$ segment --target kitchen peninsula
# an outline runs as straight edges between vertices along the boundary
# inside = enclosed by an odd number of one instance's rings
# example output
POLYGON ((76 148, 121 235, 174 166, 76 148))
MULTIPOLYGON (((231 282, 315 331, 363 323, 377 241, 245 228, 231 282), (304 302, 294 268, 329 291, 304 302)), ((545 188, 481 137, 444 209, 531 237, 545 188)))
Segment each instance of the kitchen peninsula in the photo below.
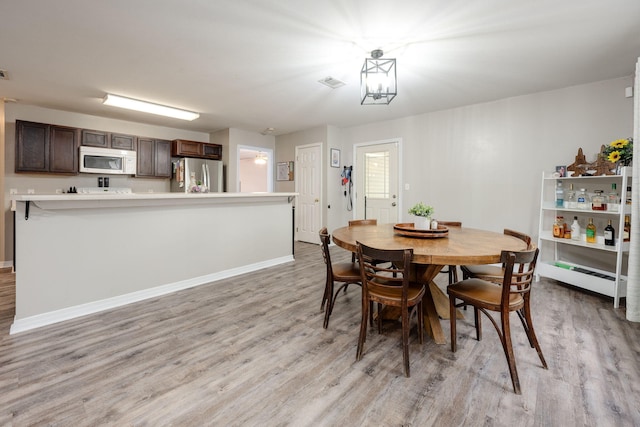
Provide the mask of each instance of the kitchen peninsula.
POLYGON ((292 202, 297 193, 217 193, 195 194, 167 193, 136 193, 132 194, 96 194, 14 195, 15 207, 16 312, 11 334, 112 308, 271 266, 293 261, 292 202))

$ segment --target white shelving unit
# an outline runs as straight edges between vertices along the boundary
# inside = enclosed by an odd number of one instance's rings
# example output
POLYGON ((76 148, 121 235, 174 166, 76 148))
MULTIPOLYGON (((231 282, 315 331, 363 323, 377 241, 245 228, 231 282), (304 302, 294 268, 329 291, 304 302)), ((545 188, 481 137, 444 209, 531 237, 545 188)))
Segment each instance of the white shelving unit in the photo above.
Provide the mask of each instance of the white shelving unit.
POLYGON ((555 178, 551 173, 542 173, 541 202, 538 239, 540 255, 536 271, 536 279, 547 277, 575 286, 608 296, 613 297, 615 309, 619 306, 619 299, 626 296, 627 277, 623 273, 623 265, 629 251, 629 242, 623 242, 624 215, 631 215, 632 207, 625 203, 627 196, 627 186, 631 184, 631 167, 623 167, 621 175, 572 177, 555 178), (562 207, 556 207, 555 194, 558 180, 562 180, 566 198, 571 183, 577 194, 582 187, 592 194, 595 190, 603 190, 606 195, 610 191, 612 183, 616 183, 621 202, 618 211, 600 211, 588 209, 573 209, 562 207), (561 215, 570 226, 574 216, 578 217, 581 228, 580 240, 557 238, 553 237, 553 227, 556 217, 561 215), (603 231, 610 218, 615 229, 615 246, 605 246, 603 231), (586 243, 585 229, 589 218, 593 218, 597 229, 596 233, 597 243, 586 243))

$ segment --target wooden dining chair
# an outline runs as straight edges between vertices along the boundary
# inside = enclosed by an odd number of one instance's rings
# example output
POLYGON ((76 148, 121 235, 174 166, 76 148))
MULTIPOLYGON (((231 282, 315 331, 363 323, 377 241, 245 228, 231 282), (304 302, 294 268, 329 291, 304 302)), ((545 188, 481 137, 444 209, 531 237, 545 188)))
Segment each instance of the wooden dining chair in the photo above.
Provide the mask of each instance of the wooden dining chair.
MULTIPOLYGON (((377 219, 361 219, 357 220, 352 220, 348 221, 348 223, 349 227, 365 225, 377 225, 377 219)), ((356 262, 357 260, 357 255, 356 253, 352 253, 352 262, 356 262)))
MULTIPOLYGON (((461 268, 463 279, 476 278, 485 280, 499 284, 501 284, 504 276, 505 267, 504 263, 501 265, 463 265, 461 268)), ((531 248, 531 237, 523 233, 509 229, 504 229, 503 234, 515 237, 525 242, 527 248, 531 248)))
POLYGON ((356 284, 360 285, 361 277, 358 264, 347 262, 332 263, 331 256, 329 248, 330 236, 325 226, 319 232, 323 257, 326 267, 326 274, 325 289, 320 309, 325 311, 323 326, 326 330, 337 296, 341 290, 346 291, 349 284, 356 284), (334 285, 337 282, 343 283, 334 294, 334 285))
POLYGON ((451 342, 451 348, 454 353, 457 349, 456 316, 456 307, 462 305, 473 306, 476 335, 478 341, 482 339, 481 317, 480 312, 484 313, 490 320, 498 333, 508 364, 513 387, 516 394, 522 394, 517 372, 511 337, 510 314, 515 311, 522 322, 531 347, 535 348, 544 368, 548 368, 534 330, 530 308, 532 283, 539 250, 535 248, 525 251, 517 252, 501 251, 501 261, 506 266, 501 287, 490 281, 474 278, 466 279, 448 286, 446 291, 449 295, 451 342), (488 312, 499 312, 499 322, 488 312), (457 299, 462 303, 456 304, 457 299))
MULTIPOLYGON (((454 283, 458 281, 458 267, 455 265, 450 265, 443 269, 439 272, 448 274, 448 283, 450 284, 454 283)), ((455 227, 460 228, 462 225, 462 223, 458 221, 438 221, 438 224, 443 225, 447 227, 455 227)))
POLYGON ((419 341, 422 345, 424 331, 422 309, 422 300, 425 293, 425 286, 410 281, 409 274, 413 253, 413 249, 399 249, 389 250, 377 249, 357 242, 357 249, 361 275, 362 291, 362 312, 360 332, 357 349, 356 361, 361 360, 368 327, 368 320, 372 324, 372 317, 373 303, 377 303, 377 318, 378 332, 382 334, 382 318, 381 311, 383 306, 391 306, 400 308, 402 328, 402 339, 404 371, 406 377, 410 377, 409 356, 409 345, 410 319, 416 315, 419 341), (374 263, 373 260, 382 260, 383 264, 374 263))

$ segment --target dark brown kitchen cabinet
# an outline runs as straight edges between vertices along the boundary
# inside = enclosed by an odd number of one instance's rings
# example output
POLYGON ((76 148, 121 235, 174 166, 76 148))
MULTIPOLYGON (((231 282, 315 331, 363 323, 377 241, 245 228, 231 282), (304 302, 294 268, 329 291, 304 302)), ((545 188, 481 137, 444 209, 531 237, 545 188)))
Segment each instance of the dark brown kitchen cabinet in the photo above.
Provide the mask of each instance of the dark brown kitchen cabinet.
POLYGON ((146 177, 171 178, 171 143, 170 141, 147 138, 138 138, 137 145, 137 166, 136 177, 146 177))
POLYGON ((222 145, 201 142, 177 139, 172 142, 172 156, 184 157, 205 158, 219 160, 222 158, 222 145))
POLYGON ((110 134, 111 148, 116 149, 136 151, 136 137, 131 135, 117 134, 110 134))
POLYGON ((203 157, 210 159, 219 160, 223 159, 222 158, 222 146, 217 144, 213 144, 205 143, 203 145, 203 157))
POLYGON ((184 140, 174 140, 172 143, 172 155, 180 157, 202 157, 202 143, 200 142, 184 140))
POLYGON ((67 174, 78 174, 78 159, 79 129, 68 127, 16 120, 16 155, 15 172, 37 172, 67 174))
POLYGON ((81 144, 87 146, 136 151, 136 137, 131 135, 118 134, 101 131, 82 129, 81 144))

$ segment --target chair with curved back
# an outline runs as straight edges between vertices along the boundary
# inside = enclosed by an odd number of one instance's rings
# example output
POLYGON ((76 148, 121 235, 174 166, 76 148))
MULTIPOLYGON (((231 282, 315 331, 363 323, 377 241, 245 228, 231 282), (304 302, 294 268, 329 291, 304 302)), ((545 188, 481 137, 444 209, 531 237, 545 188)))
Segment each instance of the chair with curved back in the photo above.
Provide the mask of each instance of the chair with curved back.
MULTIPOLYGON (((504 263, 500 266, 496 265, 462 265, 461 270, 463 275, 463 279, 476 278, 485 280, 499 284, 501 284, 505 273, 505 266, 504 263)), ((531 248, 531 237, 523 233, 509 229, 504 229, 503 234, 515 237, 525 242, 527 248, 531 248)))
POLYGON ((326 330, 337 297, 340 290, 345 290, 349 284, 356 284, 360 285, 361 277, 358 264, 347 262, 332 263, 331 256, 329 248, 330 236, 326 227, 323 227, 319 232, 322 252, 326 268, 326 277, 325 288, 321 306, 321 310, 325 311, 323 326, 326 330), (335 282, 341 282, 342 284, 334 294, 334 286, 335 282))
MULTIPOLYGON (((458 271, 456 265, 450 265, 443 269, 439 272, 448 274, 448 283, 450 284, 454 283, 458 281, 458 271)), ((438 224, 443 225, 449 227, 461 227, 462 223, 458 221, 438 221, 438 224)))
POLYGON ((531 347, 535 348, 544 368, 548 369, 533 327, 530 306, 533 277, 539 251, 537 247, 528 250, 519 252, 501 251, 501 262, 505 265, 502 286, 498 286, 493 282, 476 278, 466 279, 448 286, 446 291, 449 295, 451 339, 451 350, 455 353, 457 349, 456 316, 456 307, 462 305, 473 306, 476 335, 478 341, 482 339, 481 317, 480 312, 484 313, 490 319, 498 334, 506 357, 515 394, 522 394, 517 372, 511 337, 510 320, 510 314, 515 311, 522 322, 531 347), (489 313, 490 311, 500 313, 499 324, 489 313), (456 300, 463 301, 456 306, 456 300))
POLYGON ((425 286, 411 281, 409 276, 411 261, 413 254, 413 249, 401 249, 389 250, 377 249, 357 242, 358 257, 360 266, 362 289, 362 313, 360 333, 358 343, 356 360, 361 360, 368 326, 367 321, 371 323, 372 317, 373 303, 377 303, 377 315, 378 332, 382 333, 382 319, 381 312, 382 306, 392 306, 400 308, 402 327, 402 339, 404 371, 406 377, 410 377, 409 356, 409 337, 411 316, 416 315, 419 341, 422 345, 424 331, 422 309, 422 300, 425 293, 425 286), (382 261, 383 265, 372 261, 382 261))

